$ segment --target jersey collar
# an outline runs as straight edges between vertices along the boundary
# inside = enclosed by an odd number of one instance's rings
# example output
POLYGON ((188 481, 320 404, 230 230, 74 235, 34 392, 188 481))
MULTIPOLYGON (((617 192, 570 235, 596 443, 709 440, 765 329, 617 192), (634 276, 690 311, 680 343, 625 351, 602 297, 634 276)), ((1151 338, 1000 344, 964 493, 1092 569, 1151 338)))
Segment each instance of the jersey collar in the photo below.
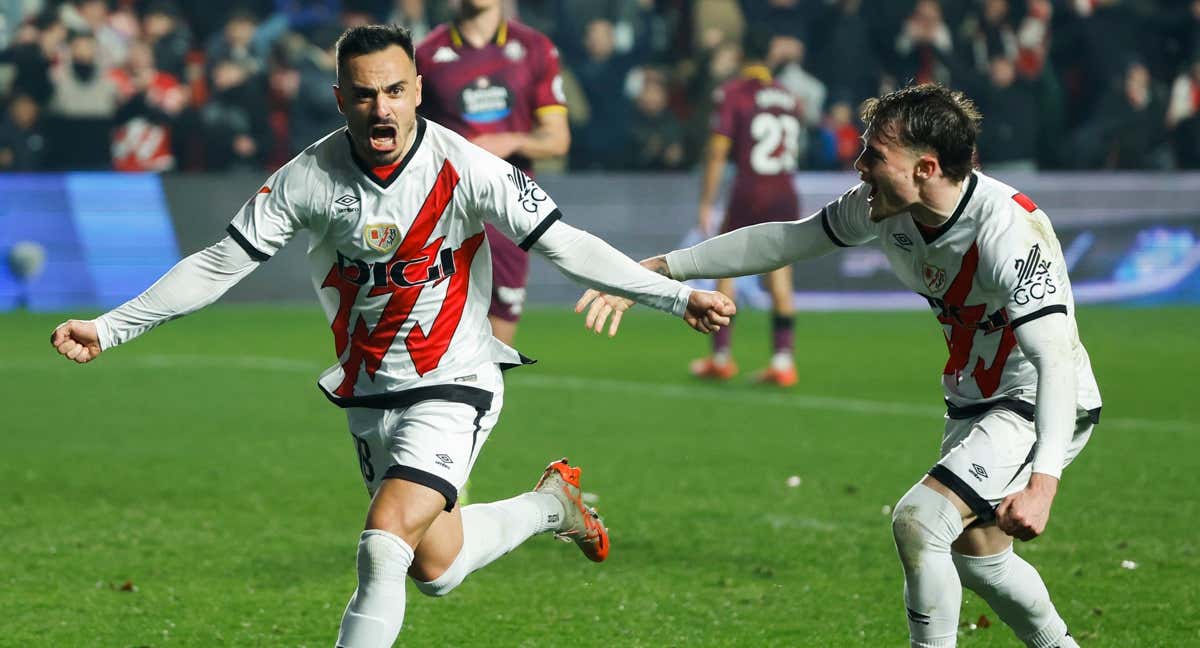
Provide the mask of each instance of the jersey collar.
POLYGON ((426 129, 426 120, 419 115, 415 118, 417 131, 411 147, 404 157, 395 164, 382 167, 371 167, 357 153, 348 132, 345 133, 351 156, 356 165, 368 179, 383 189, 390 187, 403 171, 414 156, 422 142, 426 129))
MULTIPOLYGON (((502 20, 498 28, 496 33, 490 41, 499 46, 505 45, 507 41, 508 24, 508 20, 502 20)), ((456 48, 462 48, 465 43, 457 26, 455 23, 450 23, 449 28, 452 45, 456 48)))
POLYGON ((956 209, 952 215, 945 223, 934 229, 919 226, 914 219, 913 223, 926 244, 931 244, 952 228, 964 211, 972 196, 978 181, 977 174, 973 171, 969 174, 967 187, 961 198, 956 209))
POLYGON ((766 65, 754 64, 743 68, 741 73, 743 77, 759 80, 764 83, 771 83, 773 79, 772 73, 766 65))

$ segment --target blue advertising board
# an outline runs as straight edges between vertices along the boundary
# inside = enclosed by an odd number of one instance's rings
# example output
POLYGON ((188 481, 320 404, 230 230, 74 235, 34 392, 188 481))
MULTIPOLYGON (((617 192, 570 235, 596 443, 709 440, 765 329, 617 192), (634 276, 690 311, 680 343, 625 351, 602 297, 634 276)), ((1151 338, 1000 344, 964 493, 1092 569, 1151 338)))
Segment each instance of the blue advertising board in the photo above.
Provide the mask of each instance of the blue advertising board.
POLYGON ((179 252, 159 176, 145 174, 85 173, 58 174, 0 174, 0 311, 23 307, 41 311, 80 307, 112 307, 136 295, 179 260, 179 252), (15 266, 12 251, 17 248, 45 258, 40 272, 24 278, 15 266))

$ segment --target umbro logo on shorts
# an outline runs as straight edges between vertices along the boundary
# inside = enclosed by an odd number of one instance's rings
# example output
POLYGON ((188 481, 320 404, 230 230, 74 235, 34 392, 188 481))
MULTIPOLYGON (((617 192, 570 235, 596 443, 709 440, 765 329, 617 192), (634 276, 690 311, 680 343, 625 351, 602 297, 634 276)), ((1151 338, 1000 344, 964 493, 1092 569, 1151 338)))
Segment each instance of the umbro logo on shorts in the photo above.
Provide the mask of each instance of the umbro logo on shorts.
POLYGON ((449 464, 452 464, 453 462, 452 458, 446 454, 436 454, 435 456, 437 460, 436 463, 440 466, 444 468, 449 468, 449 464))
POLYGON ((989 477, 985 469, 981 466, 973 463, 970 470, 968 472, 978 480, 982 482, 985 479, 989 477))

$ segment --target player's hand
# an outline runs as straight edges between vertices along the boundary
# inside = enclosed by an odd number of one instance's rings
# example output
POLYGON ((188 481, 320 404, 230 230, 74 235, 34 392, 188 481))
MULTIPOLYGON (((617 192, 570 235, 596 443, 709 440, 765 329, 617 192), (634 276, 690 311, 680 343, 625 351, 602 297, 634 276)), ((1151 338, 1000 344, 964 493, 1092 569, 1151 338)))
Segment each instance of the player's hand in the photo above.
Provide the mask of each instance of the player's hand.
MULTIPOLYGON (((588 307, 588 313, 585 319, 585 326, 597 333, 602 333, 606 321, 611 314, 612 319, 608 334, 611 338, 617 334, 623 312, 627 310, 635 304, 632 300, 603 293, 597 290, 589 289, 579 299, 575 307, 575 312, 579 313, 588 307)), ((660 255, 642 260, 639 265, 664 276, 670 278, 669 268, 664 255, 660 255)))
POLYGON ((634 305, 633 301, 622 297, 606 294, 594 289, 588 289, 575 304, 575 312, 582 312, 586 307, 588 311, 585 320, 585 327, 591 329, 598 334, 602 332, 606 321, 611 316, 611 322, 608 333, 609 337, 615 336, 618 330, 623 313, 634 305))
POLYGON ((508 158, 518 151, 523 141, 522 135, 517 133, 505 132, 503 133, 490 133, 480 135, 471 140, 474 144, 503 159, 508 158))
POLYGON ((51 337, 51 343, 59 353, 69 359, 81 364, 88 362, 96 358, 101 352, 96 325, 93 321, 75 320, 68 320, 55 329, 51 337))
POLYGON ((1043 533, 1047 525, 1052 502, 1057 490, 1058 479, 1042 473, 1033 473, 1029 485, 1023 490, 1004 499, 997 508, 997 524, 1000 529, 1009 535, 1028 542, 1043 533))
POLYGON ((716 291, 709 291, 693 290, 689 298, 688 305, 683 317, 690 326, 701 333, 714 333, 722 327, 730 324, 731 318, 736 312, 736 307, 734 303, 728 296, 716 291))

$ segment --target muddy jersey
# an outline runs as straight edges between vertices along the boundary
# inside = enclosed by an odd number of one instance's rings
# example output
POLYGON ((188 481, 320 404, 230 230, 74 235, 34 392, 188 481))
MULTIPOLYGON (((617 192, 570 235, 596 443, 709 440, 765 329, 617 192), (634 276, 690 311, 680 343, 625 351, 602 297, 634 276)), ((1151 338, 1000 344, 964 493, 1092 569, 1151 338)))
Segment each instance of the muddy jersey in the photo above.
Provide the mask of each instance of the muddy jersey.
POLYGON ((237 214, 227 231, 252 257, 260 261, 268 259, 302 229, 310 233, 308 253, 312 282, 331 326, 337 363, 323 373, 318 384, 330 399, 341 406, 384 405, 388 395, 421 386, 466 380, 485 363, 520 364, 519 353, 492 337, 486 314, 491 294, 491 263, 484 233, 485 220, 527 251, 560 214, 553 201, 524 173, 431 121, 418 117, 414 142, 406 157, 382 179, 356 155, 345 129, 340 129, 311 146, 274 174, 237 214))
POLYGON ((1078 378, 1077 408, 1082 412, 1100 408, 1101 399, 1087 353, 1078 336, 1072 291, 1060 245, 1045 213, 1031 199, 1010 186, 975 171, 967 178, 957 209, 946 223, 934 230, 919 227, 905 212, 874 223, 869 219, 867 198, 870 186, 862 183, 825 207, 819 216, 829 237, 840 246, 860 245, 876 241, 903 284, 925 297, 943 328, 949 353, 941 378, 948 405, 962 408, 1009 399, 1036 404, 1037 372, 1018 346, 1014 330, 1025 323, 1050 314, 1064 313, 1069 321, 1070 342, 1078 378))
MULTIPOLYGON (((543 111, 566 111, 557 50, 548 38, 536 30, 515 21, 503 21, 493 40, 478 49, 465 42, 453 24, 441 25, 429 34, 416 49, 417 72, 423 76, 420 114, 470 139, 482 134, 501 132, 531 132, 536 124, 536 115, 543 111)), ((528 173, 532 167, 532 161, 522 156, 515 156, 509 160, 528 173)))
POLYGON ((741 226, 760 222, 795 220, 799 218, 799 203, 793 182, 793 175, 797 167, 800 139, 803 122, 799 100, 793 93, 773 81, 765 68, 753 66, 746 69, 742 76, 726 82, 716 91, 712 132, 731 139, 730 160, 735 164, 736 170, 727 210, 727 222, 741 226))

